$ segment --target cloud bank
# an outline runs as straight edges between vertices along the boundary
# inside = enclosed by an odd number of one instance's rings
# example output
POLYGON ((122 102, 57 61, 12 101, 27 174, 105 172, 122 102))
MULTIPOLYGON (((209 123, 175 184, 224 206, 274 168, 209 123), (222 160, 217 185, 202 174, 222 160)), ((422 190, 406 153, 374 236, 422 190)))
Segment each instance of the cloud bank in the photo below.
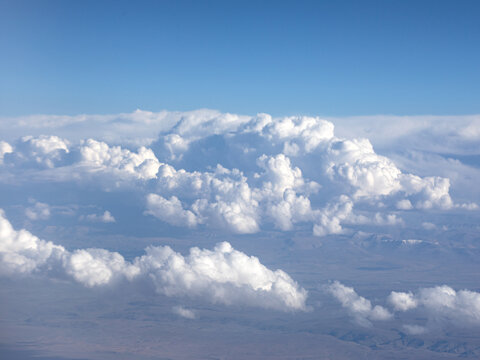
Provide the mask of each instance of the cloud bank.
POLYGON ((38 274, 64 274, 86 287, 112 286, 123 281, 135 281, 141 279, 152 281, 157 291, 167 296, 185 296, 203 299, 215 303, 230 305, 244 305, 275 309, 283 311, 306 310, 307 292, 281 270, 272 271, 260 263, 259 259, 236 250, 227 242, 218 243, 213 250, 191 248, 189 255, 183 256, 167 246, 147 247, 145 255, 136 258, 131 262, 126 261, 119 253, 101 249, 80 249, 70 252, 63 247, 40 239, 24 229, 18 231, 13 228, 2 210, 0 214, 0 273, 4 276, 38 274))
MULTIPOLYGON (((248 116, 224 113, 211 110, 198 110, 189 112, 165 112, 155 113, 139 111, 129 114, 107 115, 85 115, 74 117, 44 116, 20 118, 15 129, 25 131, 30 124, 33 133, 49 131, 55 135, 29 135, 1 142, 0 149, 3 181, 32 179, 36 182, 73 182, 80 185, 95 186, 108 191, 133 188, 144 198, 146 215, 175 226, 192 228, 207 227, 238 233, 254 233, 271 227, 283 231, 291 231, 307 224, 315 236, 344 233, 356 225, 403 226, 402 212, 411 211, 434 211, 477 210, 477 203, 454 202, 450 194, 451 180, 440 176, 420 176, 400 169, 392 159, 376 153, 370 141, 365 138, 344 138, 336 136, 334 123, 317 117, 297 116, 274 118, 267 114, 248 116), (93 136, 88 130, 93 123, 97 124, 96 139, 82 136, 93 136)), ((471 138, 469 129, 476 129, 477 121, 471 118, 457 136, 471 138)))
POLYGON ((417 310, 426 313, 429 319, 430 325, 439 325, 447 324, 460 326, 471 325, 480 326, 480 293, 468 290, 463 290, 455 291, 452 287, 445 285, 428 288, 420 288, 417 293, 407 292, 392 292, 389 297, 388 300, 395 310, 403 312, 416 309, 417 310))

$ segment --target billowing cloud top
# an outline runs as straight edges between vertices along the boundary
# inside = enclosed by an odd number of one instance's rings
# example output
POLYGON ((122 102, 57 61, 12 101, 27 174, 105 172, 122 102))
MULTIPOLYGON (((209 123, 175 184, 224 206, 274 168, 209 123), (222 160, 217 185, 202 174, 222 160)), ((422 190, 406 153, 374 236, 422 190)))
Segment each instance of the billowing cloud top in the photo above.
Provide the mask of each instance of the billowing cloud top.
MULTIPOLYGON (((264 113, 251 117, 206 110, 189 112, 168 112, 154 113, 139 111, 130 114, 66 117, 51 116, 27 117, 18 120, 0 145, 1 166, 4 173, 0 180, 7 181, 33 179, 38 182, 51 181, 94 185, 109 191, 128 187, 135 188, 144 200, 146 214, 173 225, 191 228, 208 227, 239 233, 253 233, 271 227, 284 231, 292 230, 301 223, 309 224, 315 236, 343 233, 355 225, 397 226, 405 224, 401 216, 404 211, 437 209, 445 211, 459 209, 478 209, 476 203, 456 203, 450 195, 451 179, 439 176, 422 177, 402 170, 388 157, 377 154, 367 138, 343 138, 335 136, 333 123, 317 117, 299 116, 276 118, 264 113), (27 131, 27 123, 32 133, 48 132, 52 135, 30 135, 12 139, 18 130, 27 131), (355 210, 359 204, 362 209, 361 213, 355 210), (96 123, 94 134, 89 130, 96 123)), ((460 136, 469 128, 478 123, 472 122, 462 130, 460 136)))

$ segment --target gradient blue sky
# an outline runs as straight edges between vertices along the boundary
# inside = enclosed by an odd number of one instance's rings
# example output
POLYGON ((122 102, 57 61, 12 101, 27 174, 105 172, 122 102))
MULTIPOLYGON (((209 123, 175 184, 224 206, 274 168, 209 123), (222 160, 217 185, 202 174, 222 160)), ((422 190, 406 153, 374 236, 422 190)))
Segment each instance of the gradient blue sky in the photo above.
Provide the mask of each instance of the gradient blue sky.
POLYGON ((480 21, 480 2, 474 1, 203 1, 2 1, 0 6, 0 117, 40 113, 61 114, 129 112, 137 108, 148 110, 190 110, 204 107, 239 113, 267 112, 274 115, 307 114, 334 116, 380 114, 470 114, 480 112, 480 21))

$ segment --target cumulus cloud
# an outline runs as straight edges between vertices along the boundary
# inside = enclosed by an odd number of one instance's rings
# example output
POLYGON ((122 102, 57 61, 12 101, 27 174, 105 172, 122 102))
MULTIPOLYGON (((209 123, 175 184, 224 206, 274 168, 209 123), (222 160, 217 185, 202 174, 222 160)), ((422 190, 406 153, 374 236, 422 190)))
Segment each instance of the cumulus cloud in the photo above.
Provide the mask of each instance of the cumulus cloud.
POLYGON ((379 321, 391 319, 393 316, 387 309, 379 305, 372 306, 371 301, 359 295, 355 292, 354 288, 346 286, 337 281, 335 281, 326 287, 327 292, 334 296, 342 305, 342 306, 348 310, 351 315, 355 318, 356 322, 363 326, 371 326, 371 321, 379 321))
POLYGON ((133 113, 104 116, 53 117, 43 125, 36 117, 20 119, 34 125, 31 129, 51 129, 59 132, 52 136, 39 135, 22 137, 13 148, 2 142, 2 148, 14 153, 4 156, 5 168, 15 176, 3 176, 7 180, 32 178, 36 181, 64 181, 87 182, 106 190, 121 189, 124 184, 133 184, 146 201, 146 213, 173 225, 193 228, 203 226, 228 230, 237 233, 253 233, 271 225, 283 231, 294 230, 297 223, 310 223, 316 236, 344 233, 347 225, 366 224, 381 226, 399 226, 404 221, 394 213, 384 213, 397 210, 427 211, 431 209, 450 210, 459 209, 474 210, 479 207, 474 203, 455 203, 450 195, 451 179, 438 176, 421 177, 400 169, 393 160, 376 152, 367 138, 341 138, 335 135, 333 123, 317 117, 295 116, 274 118, 267 114, 248 116, 224 113, 212 110, 199 110, 189 112, 168 112, 154 113, 138 111, 133 113), (64 130, 98 122, 98 139, 73 137, 68 140, 59 136, 64 130), (212 159, 207 159, 211 167, 205 166, 202 147, 213 147, 212 159), (143 146, 134 151, 131 144, 151 144, 151 149, 143 146), (357 204, 364 205, 362 216, 356 213, 357 204), (112 130, 111 138, 105 131, 108 124, 112 130), (127 141, 129 130, 132 138, 139 136, 137 140, 127 141), (225 149, 215 147, 219 138, 225 149), (122 142, 128 146, 112 145, 109 141, 115 143, 122 142), (229 162, 229 168, 221 163, 222 159, 229 162), (144 129, 151 125, 154 134, 144 129))
POLYGON ((50 207, 48 204, 39 202, 34 202, 36 203, 32 206, 27 208, 26 207, 25 214, 30 220, 45 220, 49 218, 51 214, 50 207))
POLYGON ((6 218, 4 212, 0 208, 0 273, 5 274, 28 274, 40 268, 52 266, 62 260, 66 252, 63 247, 40 239, 25 230, 16 231, 6 218))
POLYGON ((196 317, 195 312, 192 310, 180 306, 176 306, 172 309, 174 313, 182 317, 189 319, 195 319, 196 317))
POLYGON ((12 156, 7 159, 14 165, 20 164, 22 166, 32 166, 40 168, 53 168, 59 164, 61 164, 65 157, 69 152, 69 143, 67 140, 54 136, 41 135, 37 137, 29 136, 24 136, 16 142, 14 149, 11 149, 12 156))
POLYGON ((141 278, 153 281, 157 291, 168 296, 186 296, 200 298, 216 303, 231 305, 237 304, 269 308, 285 311, 306 310, 307 292, 302 288, 287 274, 281 270, 271 270, 260 263, 259 259, 236 250, 227 242, 218 243, 213 250, 191 248, 188 257, 174 251, 169 246, 147 247, 145 255, 136 258, 131 262, 125 260, 121 254, 103 249, 80 249, 70 252, 61 246, 39 239, 26 230, 15 231, 1 210, 0 215, 0 270, 3 275, 40 273, 53 269, 64 273, 85 286, 92 287, 111 285, 121 281, 132 281, 141 278))
POLYGON ((105 211, 102 215, 96 214, 89 214, 85 216, 82 216, 81 219, 86 219, 86 220, 91 222, 95 222, 112 223, 116 221, 114 217, 109 211, 105 211))
POLYGON ((410 200, 406 199, 402 199, 397 202, 396 207, 401 210, 409 210, 413 208, 412 204, 411 204, 410 200))
POLYGON ((4 163, 3 162, 3 159, 5 155, 5 154, 12 153, 13 151, 13 147, 8 143, 4 141, 0 141, 0 164, 4 163))
POLYGON ((140 179, 151 179, 156 177, 160 164, 152 150, 145 147, 140 147, 137 153, 131 151, 117 146, 112 147, 105 143, 97 141, 92 139, 88 139, 81 145, 79 150, 81 157, 79 164, 86 167, 90 173, 100 171, 110 173, 117 173, 119 177, 127 175, 140 179))
POLYGON ((177 197, 173 196, 169 199, 157 194, 148 194, 147 199, 147 213, 175 225, 183 224, 193 227, 198 224, 206 224, 213 227, 229 229, 237 233, 252 233, 258 231, 258 203, 254 196, 245 176, 237 169, 229 170, 218 165, 213 172, 189 172, 182 169, 178 170, 171 166, 165 164, 160 167, 157 179, 158 192, 168 194, 174 193, 183 196, 182 201, 189 204, 184 206, 177 197))
POLYGON ((166 199, 156 194, 149 194, 147 197, 147 209, 146 213, 154 216, 161 220, 173 225, 181 226, 194 227, 197 225, 197 217, 192 211, 184 209, 181 202, 177 197, 173 196, 169 199, 166 199))
POLYGON ((334 137, 334 125, 330 122, 317 117, 297 116, 286 117, 274 119, 269 114, 258 114, 247 126, 247 131, 252 130, 261 134, 271 141, 279 142, 283 142, 284 146, 284 154, 294 156, 304 153, 309 153, 315 150, 321 144, 323 144, 334 137))
POLYGON ((423 311, 428 315, 430 322, 456 324, 462 326, 466 324, 480 326, 480 293, 468 290, 462 290, 456 291, 452 288, 446 285, 429 288, 422 288, 416 293, 392 292, 388 299, 389 303, 398 311, 406 311, 416 309, 423 311))

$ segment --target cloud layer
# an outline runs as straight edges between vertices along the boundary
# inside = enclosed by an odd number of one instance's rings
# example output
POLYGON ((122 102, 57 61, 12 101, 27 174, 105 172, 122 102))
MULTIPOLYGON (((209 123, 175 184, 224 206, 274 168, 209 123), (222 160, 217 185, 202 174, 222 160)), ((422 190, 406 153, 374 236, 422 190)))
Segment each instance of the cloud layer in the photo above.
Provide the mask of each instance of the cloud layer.
MULTIPOLYGON (((185 112, 152 113, 139 111, 129 114, 69 117, 25 117, 16 126, 24 130, 28 122, 33 129, 50 130, 56 135, 25 136, 0 144, 4 181, 28 178, 38 182, 51 181, 94 185, 109 191, 133 186, 145 200, 145 214, 175 226, 216 228, 238 233, 253 233, 272 227, 282 231, 294 230, 300 224, 308 224, 316 236, 343 233, 355 225, 393 226, 404 225, 401 212, 438 210, 477 209, 476 203, 456 203, 450 195, 451 179, 438 176, 421 176, 401 170, 390 158, 376 153, 370 141, 365 138, 342 138, 335 135, 333 123, 317 117, 297 116, 274 118, 267 114, 244 116, 208 110, 185 112), (81 138, 70 130, 79 125, 89 135, 86 124, 98 123, 97 139, 81 138), (145 129, 149 126, 159 134, 154 136, 145 129), (102 127, 112 126, 111 137, 102 127), (363 209, 361 215, 355 210, 359 206, 363 209)), ((475 126, 474 120, 458 136, 475 126)))

